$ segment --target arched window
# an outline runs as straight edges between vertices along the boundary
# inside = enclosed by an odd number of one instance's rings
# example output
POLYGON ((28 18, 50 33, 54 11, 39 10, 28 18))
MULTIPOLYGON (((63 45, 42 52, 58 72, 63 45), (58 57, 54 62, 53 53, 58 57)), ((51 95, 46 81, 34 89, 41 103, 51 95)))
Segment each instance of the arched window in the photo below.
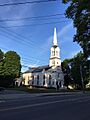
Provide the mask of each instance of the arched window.
POLYGON ((58 51, 56 51, 56 55, 58 56, 58 51))
POLYGON ((55 49, 54 51, 54 57, 55 55, 55 49))

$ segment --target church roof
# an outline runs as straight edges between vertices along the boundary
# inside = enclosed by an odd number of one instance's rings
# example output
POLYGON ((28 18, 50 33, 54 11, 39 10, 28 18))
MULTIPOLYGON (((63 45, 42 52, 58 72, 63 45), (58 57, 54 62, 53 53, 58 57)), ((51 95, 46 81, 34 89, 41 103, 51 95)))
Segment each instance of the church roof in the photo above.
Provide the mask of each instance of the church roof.
POLYGON ((49 65, 45 65, 47 66, 43 66, 28 68, 30 69, 24 72, 25 73, 33 73, 42 72, 43 70, 47 71, 48 70, 51 68, 49 65))

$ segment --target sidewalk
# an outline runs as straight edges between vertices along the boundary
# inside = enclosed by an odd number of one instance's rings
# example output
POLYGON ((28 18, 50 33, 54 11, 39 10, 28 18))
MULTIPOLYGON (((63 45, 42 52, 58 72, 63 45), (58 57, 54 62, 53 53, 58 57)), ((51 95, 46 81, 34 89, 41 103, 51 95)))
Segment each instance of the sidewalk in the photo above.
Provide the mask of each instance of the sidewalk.
POLYGON ((20 99, 27 98, 38 97, 43 96, 41 97, 46 96, 60 95, 67 95, 78 94, 82 94, 82 92, 67 92, 53 93, 30 93, 19 91, 21 92, 15 91, 10 92, 0 93, 0 101, 5 100, 5 101, 8 100, 20 99))
POLYGON ((27 97, 25 98, 29 97, 33 97, 35 95, 31 94, 30 94, 26 92, 22 91, 11 90, 7 90, 3 92, 0 92, 0 101, 3 100, 10 100, 15 99, 24 98, 27 97))

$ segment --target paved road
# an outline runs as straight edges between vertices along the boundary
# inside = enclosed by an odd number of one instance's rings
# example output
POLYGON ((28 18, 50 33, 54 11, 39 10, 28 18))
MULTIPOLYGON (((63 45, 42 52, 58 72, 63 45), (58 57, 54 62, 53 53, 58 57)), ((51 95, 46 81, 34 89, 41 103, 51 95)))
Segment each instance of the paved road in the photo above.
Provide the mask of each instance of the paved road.
POLYGON ((32 97, 14 100, 2 101, 4 102, 0 103, 0 120, 7 120, 5 119, 12 120, 90 120, 90 94, 72 94, 68 95, 55 95, 49 96, 45 95, 45 96, 32 97))

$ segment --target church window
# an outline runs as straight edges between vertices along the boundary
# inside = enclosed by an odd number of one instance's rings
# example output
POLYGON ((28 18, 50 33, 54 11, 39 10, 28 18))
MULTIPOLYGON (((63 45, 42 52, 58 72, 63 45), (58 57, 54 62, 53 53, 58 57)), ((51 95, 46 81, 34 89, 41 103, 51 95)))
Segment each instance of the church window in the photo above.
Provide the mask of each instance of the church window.
POLYGON ((53 80, 52 85, 54 85, 54 81, 53 80))
POLYGON ((54 57, 55 55, 55 50, 54 52, 54 57))
POLYGON ((55 54, 55 51, 52 51, 52 56, 56 55, 55 54))
POLYGON ((56 55, 58 56, 58 51, 56 51, 56 55))
POLYGON ((43 80, 45 80, 45 75, 43 75, 43 80))
POLYGON ((45 75, 43 75, 43 85, 45 85, 45 75))
POLYGON ((51 85, 51 79, 49 79, 49 85, 51 85))
POLYGON ((51 75, 49 75, 49 85, 51 85, 51 75))
POLYGON ((32 80, 34 80, 34 76, 32 76, 32 80))
POLYGON ((51 80, 51 75, 49 75, 49 80, 51 80))
POLYGON ((39 85, 39 75, 37 75, 37 85, 39 85))
POLYGON ((37 80, 39 80, 39 75, 37 75, 37 80))
POLYGON ((59 85, 61 88, 61 82, 60 80, 59 85))
POLYGON ((39 85, 39 80, 37 80, 37 85, 39 85))
POLYGON ((32 80, 32 86, 34 84, 34 80, 32 80))
POLYGON ((45 85, 45 80, 43 80, 43 85, 45 85))
POLYGON ((56 85, 58 85, 58 81, 56 81, 56 85))

